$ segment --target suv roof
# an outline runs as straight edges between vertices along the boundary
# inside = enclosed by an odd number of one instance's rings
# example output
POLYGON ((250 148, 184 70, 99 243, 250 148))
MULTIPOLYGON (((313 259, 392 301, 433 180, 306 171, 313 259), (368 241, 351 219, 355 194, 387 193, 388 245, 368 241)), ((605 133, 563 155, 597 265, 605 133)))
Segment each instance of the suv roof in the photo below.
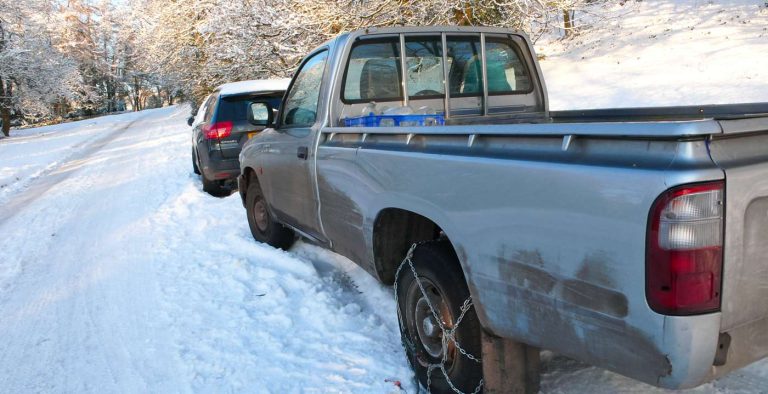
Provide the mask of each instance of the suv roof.
POLYGON ((287 89, 291 79, 270 79, 266 80, 250 80, 228 83, 220 85, 217 89, 222 96, 227 95, 233 95, 247 93, 263 92, 282 91, 288 90, 287 89))

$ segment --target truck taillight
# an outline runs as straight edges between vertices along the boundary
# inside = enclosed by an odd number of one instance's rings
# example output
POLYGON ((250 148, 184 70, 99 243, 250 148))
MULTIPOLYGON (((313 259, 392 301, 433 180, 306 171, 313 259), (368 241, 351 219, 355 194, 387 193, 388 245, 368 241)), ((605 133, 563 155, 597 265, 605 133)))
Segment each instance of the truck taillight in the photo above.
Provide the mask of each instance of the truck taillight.
POLYGON ((206 139, 218 139, 225 138, 230 136, 233 128, 233 123, 230 121, 224 121, 203 126, 203 130, 206 139))
POLYGON ((646 265, 646 295, 649 306, 656 312, 667 315, 691 315, 718 311, 720 307, 723 258, 723 241, 724 181, 678 186, 667 191, 656 200, 651 210, 648 229, 646 265))

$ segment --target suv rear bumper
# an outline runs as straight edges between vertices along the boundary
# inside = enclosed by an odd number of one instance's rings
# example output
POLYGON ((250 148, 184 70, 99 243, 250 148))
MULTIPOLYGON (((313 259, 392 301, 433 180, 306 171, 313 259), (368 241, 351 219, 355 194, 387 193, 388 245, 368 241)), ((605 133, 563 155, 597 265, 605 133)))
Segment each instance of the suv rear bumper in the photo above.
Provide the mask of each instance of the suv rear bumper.
POLYGON ((239 169, 220 168, 214 167, 210 167, 208 168, 204 168, 203 171, 208 179, 213 180, 234 180, 238 177, 239 173, 239 169))
POLYGON ((220 153, 216 151, 214 151, 207 154, 205 153, 199 154, 201 167, 200 169, 207 179, 212 180, 235 180, 240 173, 239 159, 223 159, 219 157, 220 153))

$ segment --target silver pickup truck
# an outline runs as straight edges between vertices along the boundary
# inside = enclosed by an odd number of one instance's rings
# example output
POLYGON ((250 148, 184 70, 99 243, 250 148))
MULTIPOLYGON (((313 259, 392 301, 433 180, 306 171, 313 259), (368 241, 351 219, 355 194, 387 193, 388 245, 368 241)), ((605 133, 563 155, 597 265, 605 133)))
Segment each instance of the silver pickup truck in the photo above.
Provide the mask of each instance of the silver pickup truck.
POLYGON ((297 235, 346 256, 386 284, 394 284, 406 354, 421 382, 435 391, 473 391, 489 379, 483 336, 506 338, 534 348, 548 349, 666 389, 694 387, 768 355, 768 104, 756 104, 553 112, 548 109, 546 87, 530 41, 523 33, 497 28, 408 27, 364 30, 341 35, 316 49, 303 60, 291 83, 272 127, 247 143, 241 154, 240 191, 254 238, 287 249, 297 235))

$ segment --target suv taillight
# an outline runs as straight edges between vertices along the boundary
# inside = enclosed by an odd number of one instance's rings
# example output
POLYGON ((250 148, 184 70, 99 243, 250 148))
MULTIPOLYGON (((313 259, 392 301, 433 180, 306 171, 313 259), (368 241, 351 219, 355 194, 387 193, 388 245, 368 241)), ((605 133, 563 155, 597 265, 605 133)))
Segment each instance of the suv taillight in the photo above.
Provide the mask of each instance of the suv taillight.
POLYGON ((678 186, 665 192, 655 202, 650 213, 647 241, 646 272, 646 295, 649 306, 658 313, 668 315, 687 315, 714 312, 720 310, 723 257, 723 239, 724 181, 678 186))
POLYGON ((231 121, 223 121, 203 126, 203 130, 206 139, 218 139, 225 138, 231 135, 233 124, 231 121))

